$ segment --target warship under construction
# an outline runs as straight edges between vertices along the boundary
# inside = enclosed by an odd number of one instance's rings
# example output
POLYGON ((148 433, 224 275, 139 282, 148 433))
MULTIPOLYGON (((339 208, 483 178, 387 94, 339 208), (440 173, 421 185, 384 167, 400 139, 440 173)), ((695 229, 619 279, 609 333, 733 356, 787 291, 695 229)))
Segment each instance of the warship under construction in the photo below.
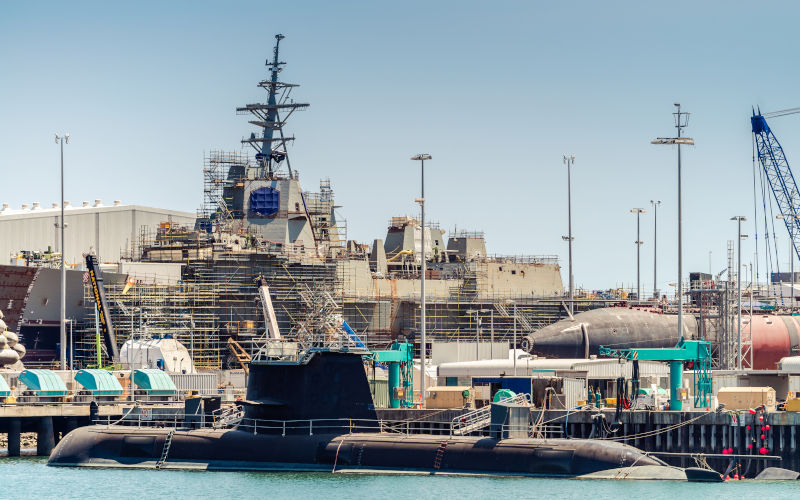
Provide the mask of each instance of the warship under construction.
MULTIPOLYGON (((267 62, 267 78, 257 84, 266 94, 266 101, 235 108, 256 129, 241 139, 242 149, 234 152, 210 151, 203 162, 204 200, 194 226, 166 221, 155 230, 142 230, 123 256, 125 275, 106 274, 106 292, 117 335, 121 343, 135 334, 171 335, 192 348, 197 368, 216 368, 237 365, 229 345, 229 338, 243 345, 262 334, 268 321, 259 302, 256 280, 268 283, 277 323, 282 333, 289 334, 320 325, 306 325, 311 312, 335 311, 371 346, 384 347, 400 335, 412 339, 420 328, 419 308, 420 274, 426 272, 427 326, 428 340, 508 340, 514 331, 521 335, 568 316, 557 256, 489 256, 482 232, 459 230, 448 233, 434 223, 422 227, 416 217, 390 217, 386 235, 366 244, 348 240, 346 221, 340 216, 329 178, 321 181, 318 193, 303 191, 287 147, 296 138, 285 131, 290 116, 310 106, 293 99, 297 85, 280 80, 285 64, 278 55, 283 35, 277 35, 273 55, 267 62), (424 230, 425 248, 420 247, 424 230)), ((93 304, 88 287, 84 287, 83 326, 76 324, 75 353, 77 361, 93 359, 95 346, 93 304)), ((598 304, 577 302, 576 312, 598 304)))

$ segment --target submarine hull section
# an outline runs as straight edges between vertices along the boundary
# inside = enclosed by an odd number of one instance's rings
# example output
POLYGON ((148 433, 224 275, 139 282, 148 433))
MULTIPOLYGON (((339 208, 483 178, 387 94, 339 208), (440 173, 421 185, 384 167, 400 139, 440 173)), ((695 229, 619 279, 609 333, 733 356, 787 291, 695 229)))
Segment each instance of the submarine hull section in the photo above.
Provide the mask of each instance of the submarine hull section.
MULTIPOLYGON (((775 370, 783 357, 795 356, 800 354, 800 317, 795 316, 761 315, 752 315, 754 317, 742 316, 742 336, 744 343, 752 338, 752 369, 767 370, 775 370)), ((747 346, 742 348, 745 358, 747 355, 747 346)))
MULTIPOLYGON (((166 460, 160 461, 169 429, 96 426, 75 429, 62 439, 53 451, 48 463, 53 466, 138 468, 164 468, 217 470, 401 472, 572 477, 596 474, 622 467, 630 469, 642 466, 662 472, 672 469, 657 459, 643 454, 640 450, 625 444, 605 441, 550 439, 496 439, 481 437, 461 437, 364 433, 340 435, 322 434, 303 435, 255 434, 239 430, 219 430, 207 429, 175 431, 168 447, 166 460)), ((649 479, 660 478, 648 473, 649 479)))
MULTIPOLYGON (((526 350, 533 354, 561 358, 587 358, 591 355, 598 355, 599 346, 618 348, 636 347, 649 348, 674 347, 679 340, 677 316, 658 313, 653 311, 616 307, 596 309, 576 314, 573 319, 562 320, 532 333, 527 338, 526 350)), ((697 322, 692 315, 684 315, 684 339, 696 338, 697 322)))
MULTIPOLYGON (((677 332, 677 316, 646 310, 618 307, 596 309, 576 314, 573 320, 567 318, 539 330, 526 337, 523 347, 532 354, 561 358, 586 358, 591 355, 597 355, 599 346, 618 348, 665 348, 674 347, 679 339, 677 332)), ((751 319, 747 314, 742 317, 742 328, 743 352, 746 359, 749 355, 749 343, 752 338, 753 369, 764 370, 774 370, 783 357, 800 355, 800 316, 755 314, 751 319)), ((698 324, 694 314, 684 314, 684 339, 694 339, 698 337, 698 324)), ((719 332, 713 332, 712 338, 716 338, 719 332)))

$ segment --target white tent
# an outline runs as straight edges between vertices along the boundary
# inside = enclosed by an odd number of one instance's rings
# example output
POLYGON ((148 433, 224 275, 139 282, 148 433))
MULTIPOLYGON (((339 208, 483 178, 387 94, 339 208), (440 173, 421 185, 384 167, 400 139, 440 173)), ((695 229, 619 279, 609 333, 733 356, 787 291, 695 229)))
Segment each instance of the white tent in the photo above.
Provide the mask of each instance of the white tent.
POLYGON ((195 371, 190 354, 184 345, 172 338, 151 338, 149 339, 130 339, 124 343, 120 352, 120 361, 124 369, 156 368, 175 373, 195 373, 195 371))

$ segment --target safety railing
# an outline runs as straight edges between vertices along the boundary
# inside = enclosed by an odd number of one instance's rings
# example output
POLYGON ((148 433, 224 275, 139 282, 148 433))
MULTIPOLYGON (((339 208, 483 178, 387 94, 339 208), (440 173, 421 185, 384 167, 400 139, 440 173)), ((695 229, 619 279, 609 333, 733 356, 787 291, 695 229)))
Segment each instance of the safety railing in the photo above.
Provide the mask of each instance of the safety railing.
MULTIPOLYGON (((121 418, 106 416, 95 419, 94 424, 113 426, 128 426, 142 428, 193 429, 201 428, 230 429, 256 434, 279 435, 283 436, 296 435, 370 433, 407 436, 416 435, 433 435, 451 437, 464 436, 459 433, 452 422, 407 420, 399 421, 360 419, 325 419, 273 420, 245 418, 235 412, 228 414, 222 412, 210 415, 158 414, 134 414, 121 418)), ((529 425, 505 425, 491 426, 489 430, 492 434, 502 433, 503 436, 531 436, 531 429, 529 425)), ((548 432, 545 437, 555 437, 553 433, 548 432)))
POLYGON ((305 363, 317 352, 350 352, 367 354, 368 352, 362 343, 360 343, 345 333, 336 332, 329 334, 307 334, 292 340, 263 338, 260 342, 252 356, 252 363, 281 361, 301 363, 305 363))

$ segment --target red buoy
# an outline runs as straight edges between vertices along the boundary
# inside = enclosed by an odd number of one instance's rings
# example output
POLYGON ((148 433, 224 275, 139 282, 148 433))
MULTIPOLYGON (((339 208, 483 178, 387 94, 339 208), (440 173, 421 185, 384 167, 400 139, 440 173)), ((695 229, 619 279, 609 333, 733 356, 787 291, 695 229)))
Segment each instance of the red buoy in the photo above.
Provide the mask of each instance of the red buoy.
POLYGON ((747 430, 751 430, 751 426, 749 425, 747 425, 746 428, 747 430))
POLYGON ((751 414, 755 414, 756 413, 754 409, 749 409, 749 411, 751 414))
POLYGON ((762 434, 760 435, 760 439, 765 440, 765 436, 766 435, 762 434))
POLYGON ((749 444, 748 445, 748 449, 753 449, 753 444, 751 443, 749 444))
POLYGON ((764 426, 764 430, 768 430, 766 431, 770 430, 770 425, 768 424, 764 426))

